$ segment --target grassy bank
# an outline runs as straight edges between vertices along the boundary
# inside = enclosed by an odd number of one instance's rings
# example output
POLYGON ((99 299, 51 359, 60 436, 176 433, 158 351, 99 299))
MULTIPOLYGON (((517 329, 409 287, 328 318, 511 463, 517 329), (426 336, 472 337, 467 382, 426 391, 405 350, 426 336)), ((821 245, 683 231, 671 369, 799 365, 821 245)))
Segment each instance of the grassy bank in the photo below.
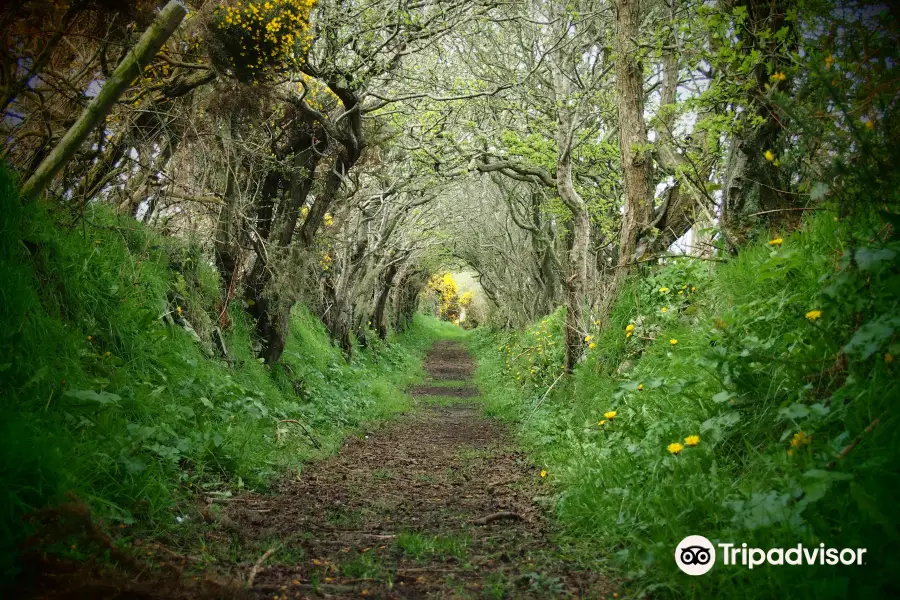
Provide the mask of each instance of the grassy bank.
MULTIPOLYGON (((17 571, 18 544, 33 531, 21 516, 75 498, 90 506, 93 518, 108 529, 130 535, 184 537, 191 530, 184 524, 198 520, 196 494, 227 495, 245 488, 264 489, 273 478, 334 450, 349 431, 408 407, 403 387, 420 376, 422 353, 447 325, 422 318, 390 344, 360 350, 349 364, 331 343, 320 321, 300 306, 294 312, 283 361, 271 370, 255 358, 250 337, 252 325, 236 297, 223 313, 222 285, 197 245, 156 235, 130 219, 118 219, 108 211, 87 206, 83 217, 50 213, 36 203, 23 208, 7 173, 0 175, 0 325, 0 499, 0 581, 7 580, 17 571), (211 336, 218 322, 225 321, 226 361, 211 336)), ((62 538, 54 548, 62 554, 82 558, 80 544, 62 538)))
POLYGON ((725 263, 684 260, 645 273, 621 293, 606 331, 588 331, 590 349, 572 377, 557 381, 563 361, 561 310, 521 332, 479 333, 474 344, 480 363, 478 374, 489 412, 518 423, 523 442, 546 471, 558 494, 555 510, 571 535, 589 542, 627 573, 636 598, 648 593, 680 598, 723 597, 897 597, 890 558, 899 527, 893 500, 900 492, 896 466, 900 453, 897 432, 898 354, 900 247, 896 241, 877 242, 877 231, 856 223, 853 228, 824 213, 792 235, 758 242, 725 263), (689 534, 766 549, 798 545, 869 549, 865 566, 717 567, 701 578, 681 574, 671 557, 678 542, 689 534))

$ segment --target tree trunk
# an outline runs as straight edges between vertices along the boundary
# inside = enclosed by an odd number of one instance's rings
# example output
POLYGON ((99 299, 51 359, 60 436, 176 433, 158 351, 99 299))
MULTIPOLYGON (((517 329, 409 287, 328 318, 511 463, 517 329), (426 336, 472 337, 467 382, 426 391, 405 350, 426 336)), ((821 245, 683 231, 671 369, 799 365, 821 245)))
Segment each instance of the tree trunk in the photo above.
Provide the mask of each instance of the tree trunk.
MULTIPOLYGON (((617 278, 622 279, 627 272, 625 265, 640 258, 636 253, 639 235, 648 225, 652 211, 654 184, 652 178, 652 161, 648 146, 647 132, 644 117, 643 69, 635 42, 640 34, 640 0, 619 0, 617 4, 616 33, 616 98, 619 120, 619 145, 624 178, 625 198, 625 207, 620 234, 617 278)), ((617 293, 618 285, 611 293, 617 293)))
POLYGON ((571 233, 572 243, 568 253, 565 286, 566 293, 565 354, 565 369, 571 372, 583 352, 585 332, 584 319, 583 315, 587 274, 587 258, 590 239, 590 220, 585 202, 575 189, 572 179, 571 146, 573 131, 573 117, 569 94, 569 81, 554 60, 552 64, 554 86, 557 108, 557 155, 556 176, 557 190, 561 199, 572 215, 571 233))
POLYGON ((377 295, 372 321, 380 339, 386 340, 389 327, 385 317, 386 309, 391 290, 393 285, 393 281, 398 272, 398 267, 397 263, 392 263, 387 268, 383 275, 381 285, 377 295))

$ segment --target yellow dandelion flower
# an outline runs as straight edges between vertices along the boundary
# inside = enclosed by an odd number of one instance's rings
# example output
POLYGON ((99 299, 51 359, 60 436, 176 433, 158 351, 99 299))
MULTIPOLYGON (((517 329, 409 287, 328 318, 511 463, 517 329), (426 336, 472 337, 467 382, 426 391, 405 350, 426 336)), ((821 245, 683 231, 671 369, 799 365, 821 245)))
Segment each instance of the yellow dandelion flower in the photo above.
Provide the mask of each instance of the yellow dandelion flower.
POLYGON ((643 384, 639 384, 637 387, 638 392, 639 391, 642 391, 644 389, 644 385, 643 384))
POLYGON ((667 307, 663 307, 659 310, 663 313, 669 312, 667 307))
POLYGON ((627 325, 625 329, 626 332, 631 332, 634 330, 635 326, 636 325, 632 323, 628 325, 627 325))
POLYGON ((591 342, 593 338, 591 335, 586 335, 584 339, 585 342, 591 342))
POLYGON ((176 309, 176 311, 180 317, 182 314, 182 310, 181 306, 177 306, 176 309))
POLYGON ((632 336, 632 332, 630 331, 626 333, 626 337, 630 337, 632 336))
POLYGON ((777 71, 770 77, 775 81, 783 81, 787 78, 786 77, 785 73, 778 71, 777 71))
POLYGON ((598 426, 604 426, 607 421, 606 420, 602 420, 598 422, 598 426))
POLYGON ((616 416, 616 411, 609 411, 603 414, 603 416, 608 420, 613 420, 616 416))
POLYGON ((686 446, 697 446, 700 442, 700 435, 689 435, 684 440, 686 446))
POLYGON ((886 353, 884 356, 884 362, 889 364, 893 362, 894 360, 894 356, 890 353, 886 353))
POLYGON ((768 243, 768 245, 773 246, 779 246, 783 244, 783 239, 779 237, 771 240, 768 243))
POLYGON ((806 445, 810 443, 811 439, 806 433, 802 431, 798 431, 792 438, 791 442, 791 446, 796 448, 802 445, 806 445))
POLYGON ((870 130, 874 129, 875 125, 874 121, 870 120, 872 119, 867 119, 864 123, 865 127, 870 130))
POLYGON ((589 349, 595 349, 597 345, 597 344, 592 342, 588 345, 589 349))
POLYGON ((818 310, 811 310, 805 314, 805 318, 809 320, 810 321, 814 321, 821 317, 822 315, 822 311, 818 310))
POLYGON ((540 477, 543 478, 547 477, 548 473, 546 470, 542 470, 540 473, 540 477))
POLYGON ((665 287, 663 287, 659 289, 660 294, 661 293, 667 293, 669 290, 669 288, 665 287))
POLYGON ((771 150, 767 150, 764 152, 764 156, 767 161, 772 162, 775 158, 774 154, 771 150))
POLYGON ((683 444, 677 443, 672 443, 667 446, 667 451, 672 454, 675 455, 679 454, 684 448, 683 444))
POLYGON ((672 345, 673 346, 678 344, 678 340, 673 338, 669 340, 670 345, 672 345))

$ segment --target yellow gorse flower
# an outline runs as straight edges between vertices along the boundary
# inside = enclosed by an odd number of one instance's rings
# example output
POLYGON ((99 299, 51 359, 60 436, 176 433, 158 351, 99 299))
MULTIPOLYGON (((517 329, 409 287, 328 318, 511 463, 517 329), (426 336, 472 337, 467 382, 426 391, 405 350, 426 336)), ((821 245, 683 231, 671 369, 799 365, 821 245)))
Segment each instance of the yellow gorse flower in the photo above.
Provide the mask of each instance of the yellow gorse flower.
POLYGON ((822 311, 818 310, 811 310, 805 314, 805 318, 809 320, 810 321, 814 321, 821 317, 822 315, 822 311))
POLYGON ((700 442, 700 435, 689 435, 684 440, 686 446, 697 446, 700 442))
POLYGON ((787 78, 786 77, 785 73, 777 71, 770 77, 775 81, 783 81, 787 78))
POLYGON ((770 162, 774 161, 775 157, 773 152, 770 150, 765 150, 764 155, 765 159, 770 162))
POLYGON ((679 454, 684 448, 683 444, 677 443, 672 443, 667 446, 667 451, 672 454, 675 455, 679 454))

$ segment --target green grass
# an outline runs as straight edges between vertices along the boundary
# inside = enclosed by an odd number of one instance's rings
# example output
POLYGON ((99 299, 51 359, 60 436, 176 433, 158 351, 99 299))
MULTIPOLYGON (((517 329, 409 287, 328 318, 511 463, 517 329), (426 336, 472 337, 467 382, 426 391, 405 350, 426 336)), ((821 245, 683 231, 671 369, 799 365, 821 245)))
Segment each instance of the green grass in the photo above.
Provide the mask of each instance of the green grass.
POLYGON ((557 493, 556 512, 569 535, 595 545, 599 553, 608 554, 633 582, 631 591, 681 598, 722 597, 896 597, 898 589, 889 559, 900 523, 892 503, 900 491, 895 466, 900 458, 900 438, 896 434, 898 386, 897 332, 900 328, 898 242, 874 243, 876 231, 863 224, 839 222, 824 213, 774 247, 761 240, 724 265, 682 260, 631 281, 617 301, 607 330, 589 332, 595 345, 571 377, 560 380, 535 413, 534 408, 561 371, 563 311, 557 311, 524 332, 478 333, 473 345, 480 361, 477 375, 488 413, 518 423, 522 442, 541 466, 557 493), (718 566, 706 576, 692 578, 678 571, 671 556, 677 543, 688 534, 700 534, 716 542, 744 542, 764 549, 797 545, 868 548, 869 563, 861 567, 771 567, 753 570, 718 566), (671 455, 666 447, 698 434, 701 443, 671 455), (844 459, 835 458, 859 435, 861 440, 844 459), (823 312, 815 321, 804 317, 812 309, 823 312), (878 418, 879 426, 864 432, 878 418), (615 410, 612 421, 603 414, 615 410))
POLYGON ((0 583, 17 572, 17 544, 34 530, 21 519, 27 513, 74 498, 89 505, 94 517, 110 529, 151 538, 165 535, 172 544, 191 545, 200 527, 196 494, 232 494, 244 489, 265 490, 273 477, 335 450, 347 434, 409 407, 411 400, 402 390, 423 378, 421 360, 433 340, 458 333, 457 327, 419 316, 408 331, 357 353, 349 363, 331 343, 321 322, 300 304, 294 311, 283 361, 271 369, 257 361, 251 338, 252 324, 236 297, 229 304, 225 332, 231 363, 221 360, 209 339, 223 306, 220 280, 195 243, 164 238, 129 219, 120 219, 101 206, 87 205, 83 220, 65 213, 51 213, 43 204, 20 205, 13 180, 5 170, 0 177, 0 351, 0 499, 0 583), (323 448, 317 451, 301 428, 284 420, 302 421, 323 448), (187 321, 203 340, 199 343, 174 319, 187 321))
POLYGON ((450 558, 462 561, 466 558, 470 539, 464 535, 428 535, 416 532, 405 532, 398 535, 395 542, 398 548, 406 555, 416 560, 424 560, 434 558, 444 560, 450 558))

